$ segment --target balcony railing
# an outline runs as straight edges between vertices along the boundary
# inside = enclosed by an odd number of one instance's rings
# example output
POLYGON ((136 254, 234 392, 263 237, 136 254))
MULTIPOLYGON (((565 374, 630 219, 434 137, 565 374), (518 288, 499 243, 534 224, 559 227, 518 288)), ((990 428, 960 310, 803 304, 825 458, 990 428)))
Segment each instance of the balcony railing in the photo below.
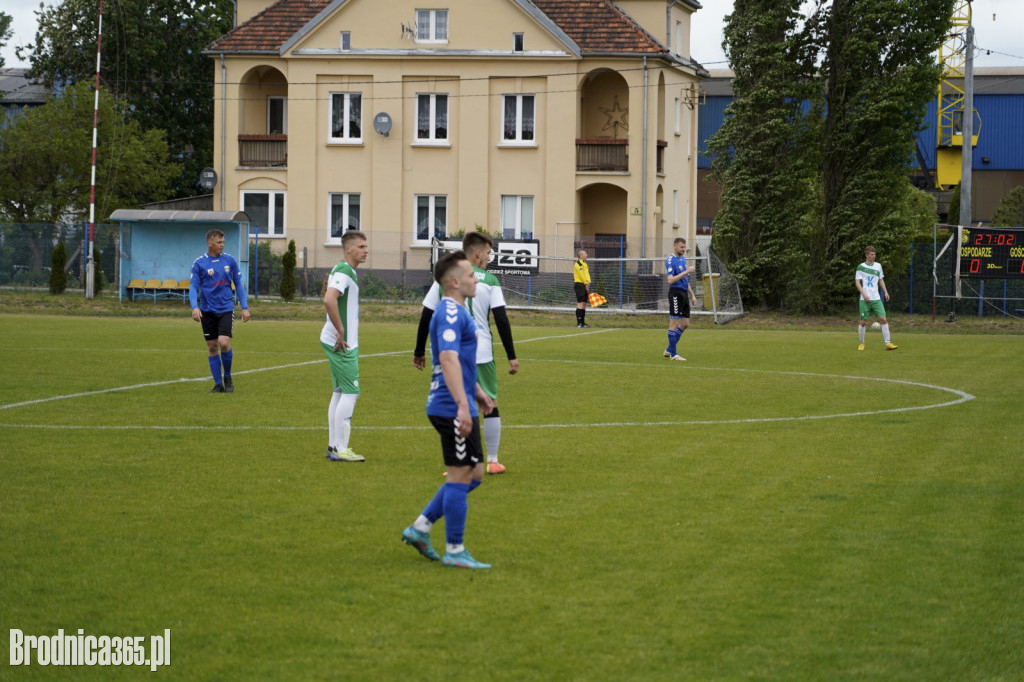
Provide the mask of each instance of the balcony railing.
POLYGON ((281 134, 239 134, 238 138, 239 148, 239 165, 251 167, 287 167, 287 135, 281 134))
POLYGON ((628 140, 624 139, 576 139, 576 159, 577 171, 628 171, 628 159, 627 150, 628 140))

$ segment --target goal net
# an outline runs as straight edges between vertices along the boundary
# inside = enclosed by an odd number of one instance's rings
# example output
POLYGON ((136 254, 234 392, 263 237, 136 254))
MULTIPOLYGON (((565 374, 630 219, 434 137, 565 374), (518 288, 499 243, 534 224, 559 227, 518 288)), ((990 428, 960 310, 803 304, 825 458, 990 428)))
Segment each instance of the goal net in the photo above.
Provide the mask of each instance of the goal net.
MULTIPOLYGON (((590 292, 599 294, 607 299, 607 303, 593 310, 632 314, 668 314, 668 307, 665 256, 655 258, 591 257, 587 261, 591 278, 590 292)), ((495 253, 488 267, 500 281, 508 307, 515 308, 571 312, 576 306, 573 282, 573 265, 575 258, 531 254, 516 258, 517 267, 503 267, 495 253)), ((725 323, 744 314, 738 282, 709 248, 707 252, 687 256, 687 261, 697 269, 689 281, 697 299, 697 305, 692 307, 691 316, 708 316, 718 323, 725 323)), ((457 249, 449 242, 435 242, 433 262, 445 253, 457 249)))

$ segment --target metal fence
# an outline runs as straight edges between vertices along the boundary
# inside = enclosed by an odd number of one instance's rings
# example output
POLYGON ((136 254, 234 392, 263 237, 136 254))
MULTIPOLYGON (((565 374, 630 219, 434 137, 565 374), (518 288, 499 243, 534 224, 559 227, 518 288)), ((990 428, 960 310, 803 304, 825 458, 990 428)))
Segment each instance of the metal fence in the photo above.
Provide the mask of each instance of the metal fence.
MULTIPOLYGON (((632 312, 664 312, 664 282, 657 261, 671 250, 672 237, 629 242, 619 237, 576 237, 574 224, 563 223, 542 243, 541 254, 550 257, 544 271, 534 277, 506 276, 501 279, 510 305, 541 308, 573 308, 571 263, 578 247, 589 250, 594 290, 609 292, 612 307, 632 312), (629 262, 645 256, 649 261, 629 262)), ((1024 279, 962 280, 958 297, 954 279, 956 251, 952 246, 932 264, 949 235, 939 235, 935 242, 917 242, 910 245, 910 267, 906 273, 886 277, 891 298, 887 308, 893 312, 929 314, 966 316, 1024 316, 1024 279)), ((0 223, 0 287, 48 287, 52 253, 59 240, 64 239, 69 290, 83 289, 87 252, 87 224, 0 223)), ((372 262, 360 268, 361 289, 365 300, 419 303, 432 280, 424 250, 374 248, 375 237, 396 235, 370 231, 372 262)), ((281 240, 250 240, 250 296, 278 296, 281 278, 281 240)), ((705 289, 718 281, 716 307, 720 310, 743 308, 728 272, 707 249, 697 249, 695 287, 701 300, 711 293, 705 289)), ((325 255, 300 254, 295 272, 297 297, 321 297, 327 274, 340 257, 340 250, 325 255)), ((118 287, 119 227, 115 224, 96 224, 94 242, 105 291, 118 287)))
MULTIPOLYGON (((31 287, 48 287, 52 264, 52 255, 59 241, 64 240, 66 255, 64 267, 68 275, 67 289, 84 288, 84 273, 86 269, 88 253, 88 224, 78 224, 0 223, 0 286, 31 287)), ((94 226, 94 250, 98 251, 97 265, 105 288, 113 288, 116 281, 118 250, 118 229, 117 225, 102 224, 94 226)))

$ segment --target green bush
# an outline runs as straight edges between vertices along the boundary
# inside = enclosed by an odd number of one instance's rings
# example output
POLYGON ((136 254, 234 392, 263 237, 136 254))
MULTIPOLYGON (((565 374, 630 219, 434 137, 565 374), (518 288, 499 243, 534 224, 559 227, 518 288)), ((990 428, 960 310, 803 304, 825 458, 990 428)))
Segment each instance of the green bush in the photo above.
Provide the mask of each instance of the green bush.
POLYGON ((60 240, 51 255, 51 270, 49 280, 49 287, 51 294, 56 295, 62 294, 67 289, 67 274, 64 268, 67 258, 65 245, 63 240, 60 240))
POLYGON ((94 245, 94 294, 98 294, 102 291, 104 284, 104 278, 102 264, 102 252, 98 247, 94 245))
POLYGON ((1017 186, 1006 195, 1002 199, 993 216, 992 225, 996 226, 1009 227, 1020 226, 1024 225, 1024 186, 1017 186))
POLYGON ((291 240, 286 251, 281 258, 282 266, 281 283, 280 281, 279 292, 282 298, 287 301, 293 300, 296 292, 295 275, 295 268, 297 260, 295 241, 291 240))

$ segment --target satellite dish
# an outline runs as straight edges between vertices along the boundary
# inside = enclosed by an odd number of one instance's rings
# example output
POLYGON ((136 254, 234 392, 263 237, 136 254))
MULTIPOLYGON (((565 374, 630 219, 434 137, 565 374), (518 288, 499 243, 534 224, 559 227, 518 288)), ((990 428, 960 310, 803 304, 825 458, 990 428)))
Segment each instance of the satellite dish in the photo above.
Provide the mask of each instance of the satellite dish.
POLYGON ((200 173, 199 183, 198 183, 201 188, 208 191, 213 189, 217 183, 217 174, 213 168, 206 167, 200 173))
POLYGON ((384 111, 374 116, 373 127, 376 132, 387 137, 392 126, 392 121, 390 115, 384 111))

